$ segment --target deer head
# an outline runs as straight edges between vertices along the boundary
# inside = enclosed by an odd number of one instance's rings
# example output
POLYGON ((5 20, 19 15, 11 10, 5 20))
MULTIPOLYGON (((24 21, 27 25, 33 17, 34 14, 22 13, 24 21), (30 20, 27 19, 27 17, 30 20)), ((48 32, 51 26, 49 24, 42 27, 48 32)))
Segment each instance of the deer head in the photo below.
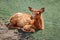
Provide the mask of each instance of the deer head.
POLYGON ((39 14, 40 16, 42 12, 43 13, 45 9, 46 8, 42 8, 39 10, 31 8, 33 7, 28 7, 29 9, 32 13, 32 18, 37 17, 39 14))

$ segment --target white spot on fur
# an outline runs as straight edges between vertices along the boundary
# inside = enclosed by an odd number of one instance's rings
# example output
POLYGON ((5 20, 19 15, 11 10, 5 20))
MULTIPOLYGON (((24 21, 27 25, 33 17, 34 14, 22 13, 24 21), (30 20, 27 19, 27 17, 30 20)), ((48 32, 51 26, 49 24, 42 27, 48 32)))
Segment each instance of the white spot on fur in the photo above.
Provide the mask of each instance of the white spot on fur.
POLYGON ((20 12, 16 13, 19 15, 17 16, 22 16, 22 13, 18 13, 20 12))
POLYGON ((17 14, 21 15, 23 14, 18 12, 17 14))

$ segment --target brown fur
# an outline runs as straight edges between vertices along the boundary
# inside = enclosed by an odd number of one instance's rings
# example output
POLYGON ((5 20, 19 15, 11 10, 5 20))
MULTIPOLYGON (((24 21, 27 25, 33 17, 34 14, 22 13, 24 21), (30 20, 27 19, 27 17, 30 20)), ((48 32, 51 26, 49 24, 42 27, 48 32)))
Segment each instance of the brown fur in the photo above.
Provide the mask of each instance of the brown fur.
POLYGON ((33 24, 33 20, 31 20, 31 18, 30 19, 31 15, 24 13, 21 14, 19 13, 14 14, 13 16, 11 16, 11 18, 10 18, 10 26, 9 26, 11 28, 11 27, 14 27, 14 24, 16 26, 17 25, 17 27, 19 27, 21 28, 26 25, 33 24), (32 21, 32 22, 31 22, 32 21))
POLYGON ((21 13, 17 13, 12 16, 11 15, 9 27, 11 28, 16 28, 21 29, 25 32, 35 32, 36 28, 37 29, 43 30, 44 29, 44 25, 42 16, 42 12, 44 12, 44 8, 39 9, 41 10, 32 9, 30 6, 29 9, 32 13, 32 15, 24 13, 20 14, 21 13), (31 18, 32 18, 32 19, 31 20, 31 18), (17 27, 15 27, 15 26, 16 26, 17 27))
POLYGON ((35 29, 31 27, 33 26, 31 25, 26 25, 21 29, 25 32, 35 32, 35 29))

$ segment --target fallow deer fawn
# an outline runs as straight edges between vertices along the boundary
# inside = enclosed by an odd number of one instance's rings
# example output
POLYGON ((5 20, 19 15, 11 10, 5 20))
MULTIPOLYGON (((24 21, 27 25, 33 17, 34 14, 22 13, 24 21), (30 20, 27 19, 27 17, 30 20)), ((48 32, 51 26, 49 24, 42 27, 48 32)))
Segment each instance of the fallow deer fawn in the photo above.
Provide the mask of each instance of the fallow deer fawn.
POLYGON ((23 13, 17 13, 12 16, 11 15, 10 21, 9 28, 15 28, 21 29, 25 32, 35 32, 36 29, 42 29, 40 30, 44 29, 44 25, 42 17, 42 12, 44 12, 44 8, 39 9, 41 10, 32 9, 30 6, 29 9, 32 13, 33 12, 31 16, 31 14, 23 13), (17 27, 15 27, 15 26, 16 26, 17 27))

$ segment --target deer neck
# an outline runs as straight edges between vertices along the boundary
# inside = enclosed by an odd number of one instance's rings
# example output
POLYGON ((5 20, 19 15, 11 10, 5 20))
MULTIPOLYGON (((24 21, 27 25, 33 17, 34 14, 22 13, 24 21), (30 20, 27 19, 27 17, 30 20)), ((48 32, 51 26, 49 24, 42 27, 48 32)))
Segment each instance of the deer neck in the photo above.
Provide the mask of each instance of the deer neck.
POLYGON ((33 20, 35 20, 34 24, 36 28, 39 28, 40 20, 40 16, 38 16, 33 20))

